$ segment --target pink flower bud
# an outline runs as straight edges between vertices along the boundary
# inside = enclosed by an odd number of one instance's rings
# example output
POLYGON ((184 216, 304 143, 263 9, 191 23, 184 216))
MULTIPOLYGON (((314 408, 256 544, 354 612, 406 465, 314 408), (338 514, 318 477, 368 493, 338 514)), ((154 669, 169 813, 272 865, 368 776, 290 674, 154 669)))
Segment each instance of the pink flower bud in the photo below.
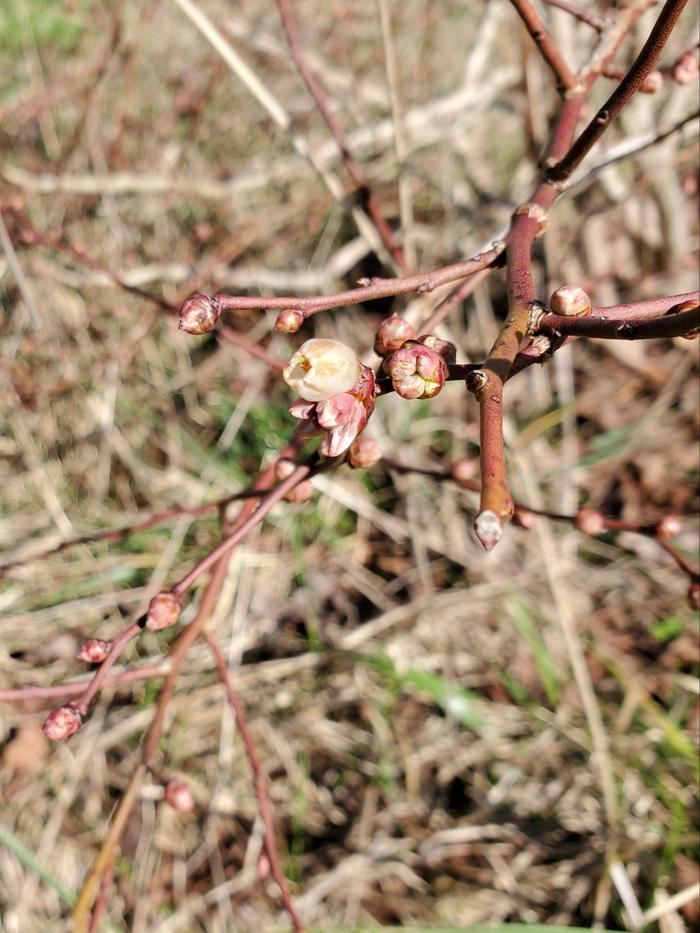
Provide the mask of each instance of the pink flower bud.
POLYGON ((379 356, 387 356, 399 349, 404 342, 415 337, 415 330, 409 322, 397 315, 391 315, 382 322, 375 337, 374 350, 379 356))
POLYGON ((456 357, 457 351, 455 346, 452 342, 430 335, 424 335, 417 338, 417 342, 438 352, 448 366, 456 363, 456 357))
POLYGON ((296 470, 297 466, 292 460, 286 458, 282 458, 275 464, 274 468, 275 478, 280 482, 286 479, 296 470))
POLYGON ((531 529, 535 526, 537 517, 535 513, 531 512, 526 509, 521 509, 516 507, 512 518, 513 524, 527 530, 531 529))
POLYGON ((463 458, 452 464, 451 471, 453 479, 457 484, 473 491, 477 486, 475 479, 478 467, 478 463, 477 459, 463 458))
POLYGON ((550 299, 550 308, 553 313, 568 316, 577 316, 590 314, 592 310, 592 303, 590 297, 580 286, 568 285, 559 288, 553 293, 550 299))
POLYGON ((499 541, 502 535, 503 529, 503 523, 497 514, 491 510, 485 510, 477 514, 474 523, 475 533, 481 544, 486 551, 490 551, 499 541))
POLYGON ((289 386, 295 390, 302 399, 314 402, 320 402, 351 389, 361 373, 361 365, 352 349, 339 341, 328 339, 312 338, 303 344, 284 368, 283 377, 289 386))
POLYGON ((90 639, 83 644, 76 655, 76 659, 95 664, 102 663, 106 658, 112 646, 112 642, 99 639, 90 639))
POLYGON ((179 328, 189 334, 200 335, 211 331, 216 324, 220 315, 220 308, 218 302, 213 298, 201 293, 197 293, 192 296, 182 305, 179 315, 180 319, 179 328))
POLYGON ((655 94, 660 90, 664 82, 664 77, 661 71, 657 69, 651 71, 643 81, 640 87, 640 92, 646 94, 655 94))
POLYGON ((682 525, 678 517, 673 515, 667 515, 656 524, 655 529, 657 537, 664 539, 677 536, 682 530, 682 525))
POLYGON ((359 400, 349 393, 343 393, 332 397, 328 400, 317 405, 317 417, 319 425, 327 431, 318 451, 325 456, 335 457, 345 452, 365 425, 367 420, 367 414, 364 406, 359 400))
POLYGON ((379 445, 372 438, 361 436, 354 440, 349 449, 348 460, 349 465, 354 468, 368 468, 374 465, 381 459, 382 455, 379 445))
POLYGON ((172 780, 164 787, 164 800, 175 810, 181 812, 189 812, 194 808, 195 802, 190 787, 186 782, 179 780, 172 780))
POLYGON ((576 526, 578 530, 587 535, 594 537, 603 534, 606 529, 604 517, 599 511, 589 508, 584 508, 580 508, 576 516, 576 526))
POLYGON ((682 85, 687 85, 692 83, 697 79, 700 68, 700 63, 696 50, 689 50, 681 55, 671 68, 671 75, 673 80, 682 85))
POLYGON ((309 500, 314 495, 314 488, 311 479, 305 479, 285 494, 284 499, 291 503, 301 503, 309 500))
POLYGON ((175 595, 169 592, 162 592, 157 594, 150 600, 145 627, 151 631, 158 631, 171 626, 177 623, 181 611, 181 607, 179 601, 175 595))
POLYGON ((303 324, 305 319, 302 311, 298 309, 285 309, 280 312, 277 318, 274 326, 276 331, 286 334, 293 334, 297 332, 303 324))
POLYGON ((77 731, 82 724, 82 717, 78 711, 74 706, 67 704, 52 711, 45 720, 42 726, 42 731, 47 738, 52 741, 61 741, 67 739, 77 731))
POLYGON ((431 398, 438 394, 444 386, 448 373, 447 365, 438 352, 428 347, 415 343, 409 346, 405 345, 391 355, 387 362, 389 373, 395 391, 402 397, 408 399, 431 398))

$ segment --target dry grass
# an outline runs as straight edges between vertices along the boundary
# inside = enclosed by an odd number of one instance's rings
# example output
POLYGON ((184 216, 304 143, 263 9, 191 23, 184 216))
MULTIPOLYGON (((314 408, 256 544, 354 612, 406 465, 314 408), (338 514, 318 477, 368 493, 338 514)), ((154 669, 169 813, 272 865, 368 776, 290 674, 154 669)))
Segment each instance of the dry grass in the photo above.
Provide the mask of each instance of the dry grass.
MULTIPOLYGON (((682 577, 656 543, 634 535, 587 540, 567 526, 512 529, 489 557, 471 539, 474 498, 453 486, 376 467, 367 474, 342 468, 317 480, 312 504, 282 506, 236 551, 212 627, 225 646, 270 780, 285 866, 305 922, 323 930, 354 924, 442 925, 513 922, 632 927, 642 911, 697 883, 698 636, 682 577), (603 744, 592 739, 570 651, 584 657, 602 722, 603 744), (613 781, 606 807, 600 780, 613 781)), ((11 0, 0 17, 1 196, 20 199, 38 230, 63 232, 122 278, 176 302, 196 287, 309 292, 337 289, 379 269, 348 214, 173 2, 69 3, 11 0), (121 33, 109 52, 111 23, 118 20, 121 33)), ((30 556, 64 539, 173 507, 199 504, 238 491, 293 430, 286 390, 261 362, 214 338, 185 338, 165 314, 59 251, 24 245, 9 222, 1 263, 0 563, 30 556)), ((554 100, 550 82, 506 3, 411 2, 393 10, 414 214, 412 233, 421 269, 455 260, 497 233, 531 183, 554 100)), ((697 345, 683 340, 624 346, 580 343, 509 384, 510 467, 515 494, 571 513, 582 502, 633 521, 697 514, 697 345)), ((284 922, 276 892, 260 874, 261 830, 248 769, 208 653, 202 645, 192 651, 160 750, 164 767, 191 780, 199 807, 185 816, 158 804, 159 787, 146 787, 121 847, 105 928, 137 931, 266 930, 284 922)), ((536 267, 542 296, 566 281, 584 282, 598 305, 697 287, 696 124, 584 183, 556 207, 536 267)), ((46 747, 38 704, 2 706, 1 825, 70 891, 78 890, 136 762, 159 682, 150 681, 103 694, 85 727, 66 745, 46 747)), ((164 583, 177 577, 218 541, 214 520, 181 518, 115 543, 84 546, 11 570, 0 583, 0 683, 53 683, 77 676, 76 650, 84 637, 109 636, 164 583)), ((305 43, 388 216, 398 216, 397 174, 376 4, 298 3, 305 43)), ((274 4, 209 2, 201 5, 286 111, 325 169, 346 180, 327 134, 286 54, 274 4)), ((430 404, 383 398, 369 429, 391 455, 415 465, 434 466, 477 451, 476 406, 455 383, 430 404)), ((7 845, 0 845, 0 925, 9 932, 66 929, 60 895, 7 845)), ((504 310, 503 283, 496 273, 440 333, 458 343, 461 360, 480 359, 504 310)), ((606 138, 605 147, 674 123, 694 108, 693 89, 666 86, 657 98, 640 97, 606 138)), ((373 332, 386 306, 317 315, 308 328, 349 341, 370 359, 373 332)), ((297 339, 269 335, 273 317, 248 314, 232 323, 285 357, 297 339)), ((128 664, 166 662, 169 634, 145 634, 127 657, 128 664)), ((590 42, 586 29, 555 13, 555 29, 575 61, 590 42)), ((693 900, 662 916, 663 933, 698 922, 693 900)), ((697 522, 689 520, 678 543, 697 560, 697 522)), ((696 15, 688 9, 668 56, 681 52, 696 15)), ((395 304, 416 315, 423 299, 395 304)))

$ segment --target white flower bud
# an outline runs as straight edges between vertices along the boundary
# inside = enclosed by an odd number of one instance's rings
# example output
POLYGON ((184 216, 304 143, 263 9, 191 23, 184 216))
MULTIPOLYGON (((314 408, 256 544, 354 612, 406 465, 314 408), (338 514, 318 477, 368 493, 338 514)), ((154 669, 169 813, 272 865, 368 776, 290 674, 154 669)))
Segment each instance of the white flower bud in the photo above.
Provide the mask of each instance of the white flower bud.
POLYGON ((314 338, 306 341, 292 357, 283 372, 283 378, 292 389, 303 399, 313 402, 325 401, 334 396, 347 391, 354 385, 361 373, 361 365, 354 351, 343 343, 330 339, 314 338))

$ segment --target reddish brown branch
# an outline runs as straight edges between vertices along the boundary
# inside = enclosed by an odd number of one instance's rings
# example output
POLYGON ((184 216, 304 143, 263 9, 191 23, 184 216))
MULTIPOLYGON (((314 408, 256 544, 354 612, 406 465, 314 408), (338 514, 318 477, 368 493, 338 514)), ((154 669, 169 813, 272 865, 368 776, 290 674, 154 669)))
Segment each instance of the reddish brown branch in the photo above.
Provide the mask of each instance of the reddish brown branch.
POLYGON ((290 917, 295 933, 303 933, 303 925, 294 905, 282 867, 277 845, 274 827, 272 810, 267 792, 265 777, 252 734, 248 726, 243 705, 235 689, 227 667, 226 660, 212 632, 204 631, 204 637, 214 657, 219 677, 224 687, 228 701, 234 713, 237 726, 253 776, 255 791, 264 828, 264 843, 272 875, 278 885, 285 908, 290 917))
POLYGON ((660 338, 687 337, 697 334, 700 327, 700 306, 674 314, 668 313, 663 316, 638 320, 628 320, 608 319, 592 315, 587 317, 571 317, 553 314, 545 314, 538 323, 536 332, 561 336, 572 336, 605 339, 635 340, 660 338))
POLYGON ((644 80, 657 64, 663 49, 679 17, 688 0, 667 0, 647 40, 632 66, 618 87, 579 136, 563 158, 547 170, 546 179, 549 183, 562 187, 586 155, 637 92, 644 80))
POLYGON ((564 60, 557 48, 552 37, 536 9, 529 0, 510 0, 523 21, 530 35, 537 46, 542 57, 553 73, 557 81, 558 90, 563 94, 575 86, 575 77, 564 60))
POLYGON ((580 21, 585 23, 600 32, 605 28, 606 24, 605 19, 589 12, 575 3, 568 0, 542 0, 547 5, 561 9, 580 21))
POLYGON ((276 0, 281 19, 288 41, 292 57, 327 126, 338 145, 343 162, 362 196, 364 206, 384 245, 402 271, 407 271, 405 256, 390 227, 380 209, 367 177, 352 155, 347 138, 343 129, 332 110, 323 87, 309 66, 304 53, 300 39, 296 20, 289 0, 276 0))

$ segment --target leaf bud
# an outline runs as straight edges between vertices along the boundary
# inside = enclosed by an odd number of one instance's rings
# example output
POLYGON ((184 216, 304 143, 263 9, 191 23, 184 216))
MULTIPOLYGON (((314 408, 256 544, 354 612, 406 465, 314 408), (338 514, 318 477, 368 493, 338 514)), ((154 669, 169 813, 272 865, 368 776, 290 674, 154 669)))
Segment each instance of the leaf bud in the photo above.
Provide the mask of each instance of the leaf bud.
POLYGON ((196 335, 205 334, 214 328, 220 315, 220 307, 218 301, 211 297, 202 293, 196 293, 184 302, 179 313, 179 328, 189 334, 196 335))
POLYGON ((284 309, 279 313, 274 326, 275 330, 284 334, 293 334, 297 332, 304 322, 305 318, 303 312, 299 309, 284 309))
POLYGON ((568 316, 576 316, 589 315, 592 310, 592 303, 590 297, 580 286, 570 285, 565 285, 554 291, 550 299, 550 308, 553 313, 568 316))

